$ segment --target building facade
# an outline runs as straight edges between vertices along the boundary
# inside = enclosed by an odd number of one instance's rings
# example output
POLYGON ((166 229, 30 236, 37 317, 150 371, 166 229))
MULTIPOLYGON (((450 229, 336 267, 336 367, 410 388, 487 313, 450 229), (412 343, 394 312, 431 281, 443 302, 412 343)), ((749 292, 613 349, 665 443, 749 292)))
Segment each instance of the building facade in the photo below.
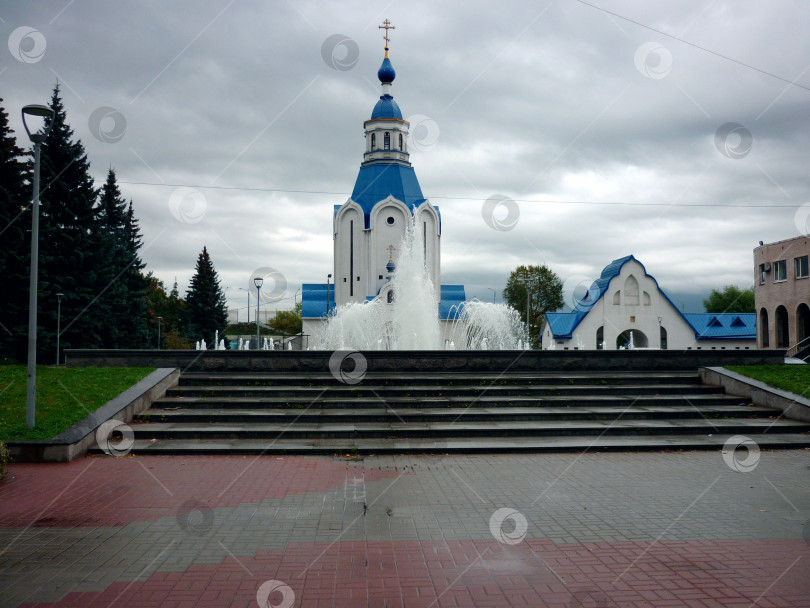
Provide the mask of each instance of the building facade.
POLYGON ((656 280, 633 255, 615 260, 604 268, 600 276, 571 312, 546 314, 541 335, 542 348, 546 350, 560 349, 581 350, 630 348, 665 349, 756 349, 756 314, 682 313, 659 286, 656 280))
POLYGON ((802 236, 768 244, 762 244, 753 250, 754 258, 754 284, 755 302, 758 318, 757 344, 759 348, 789 348, 804 340, 810 345, 810 328, 810 269, 807 264, 810 254, 810 236, 802 236))

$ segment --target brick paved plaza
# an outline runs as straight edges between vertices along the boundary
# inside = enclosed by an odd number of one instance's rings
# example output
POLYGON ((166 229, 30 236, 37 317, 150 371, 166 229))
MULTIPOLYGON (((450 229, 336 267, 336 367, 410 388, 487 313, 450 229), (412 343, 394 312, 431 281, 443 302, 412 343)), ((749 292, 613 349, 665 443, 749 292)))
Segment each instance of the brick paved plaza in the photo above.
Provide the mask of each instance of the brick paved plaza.
POLYGON ((253 607, 260 606, 363 607, 495 606, 604 607, 810 607, 810 453, 804 450, 768 451, 735 460, 718 452, 445 456, 315 457, 296 456, 90 457, 67 464, 15 464, 0 488, 0 606, 253 607))

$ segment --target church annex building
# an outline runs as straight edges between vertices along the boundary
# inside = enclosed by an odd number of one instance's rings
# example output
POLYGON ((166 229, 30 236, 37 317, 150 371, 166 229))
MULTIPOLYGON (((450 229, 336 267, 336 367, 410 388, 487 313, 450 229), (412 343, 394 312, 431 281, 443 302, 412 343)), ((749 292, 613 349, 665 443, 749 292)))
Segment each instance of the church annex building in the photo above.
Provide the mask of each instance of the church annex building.
POLYGON ((625 347, 659 349, 756 349, 756 313, 682 313, 661 289, 654 277, 648 274, 642 263, 631 255, 615 260, 605 267, 600 276, 571 312, 547 313, 541 330, 542 349, 615 349, 625 347))

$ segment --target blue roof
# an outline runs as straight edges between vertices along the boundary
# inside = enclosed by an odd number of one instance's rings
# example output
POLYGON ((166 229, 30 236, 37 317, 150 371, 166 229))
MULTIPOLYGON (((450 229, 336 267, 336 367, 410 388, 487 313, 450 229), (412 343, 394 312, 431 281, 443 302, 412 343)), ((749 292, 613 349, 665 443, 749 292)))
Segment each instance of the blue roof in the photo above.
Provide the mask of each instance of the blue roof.
POLYGON ((370 214, 375 204, 391 196, 404 203, 411 211, 426 201, 413 168, 394 163, 375 163, 364 167, 361 167, 350 199, 361 206, 364 212, 366 230, 370 225, 370 214))
POLYGON ((458 307, 466 300, 465 289, 463 285, 441 285, 439 308, 439 319, 445 320, 455 318, 458 313, 458 307))
POLYGON ((325 318, 327 313, 327 289, 329 298, 329 310, 330 314, 334 314, 335 304, 334 293, 335 289, 333 284, 314 284, 302 284, 302 318, 325 318))
POLYGON ((391 95, 386 94, 381 96, 379 100, 376 104, 371 115, 371 119, 403 119, 401 111, 398 105, 391 95))
MULTIPOLYGON (((326 318, 326 306, 327 284, 303 284, 302 289, 302 318, 326 318)), ((458 306, 466 300, 464 285, 441 285, 441 298, 438 311, 439 319, 448 319, 455 318, 458 306)), ((334 314, 335 309, 334 290, 334 285, 329 285, 330 314, 334 314)), ((370 301, 375 298, 368 296, 365 301, 370 301)))
POLYGON ((684 318, 694 330, 698 340, 717 339, 756 339, 756 313, 684 313, 684 318))

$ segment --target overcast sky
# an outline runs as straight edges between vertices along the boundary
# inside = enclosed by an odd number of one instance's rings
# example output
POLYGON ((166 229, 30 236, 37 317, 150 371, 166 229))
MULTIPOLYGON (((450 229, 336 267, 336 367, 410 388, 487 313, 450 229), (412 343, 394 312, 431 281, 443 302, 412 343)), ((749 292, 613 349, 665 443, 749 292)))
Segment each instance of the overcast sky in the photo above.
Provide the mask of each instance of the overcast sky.
POLYGON ((753 284, 753 247, 807 232, 810 134, 810 10, 806 0, 765 2, 732 0, 635 2, 591 0, 423 2, 125 1, 44 1, 0 3, 0 27, 8 44, 0 53, 0 95, 21 144, 27 146, 18 116, 22 104, 46 103, 58 79, 72 128, 85 146, 99 186, 112 165, 141 222, 146 266, 170 286, 175 277, 185 292, 201 247, 207 246, 232 306, 246 306, 245 287, 256 268, 275 267, 288 281, 287 297, 277 307, 290 307, 301 282, 324 282, 332 267, 332 206, 347 201, 364 151, 363 126, 381 92, 376 73, 383 56, 382 19, 392 20, 390 56, 398 75, 391 91, 412 127, 411 158, 424 194, 441 208, 442 220, 442 282, 467 284, 467 295, 489 300, 518 263, 547 264, 565 281, 567 294, 576 285, 590 283, 612 259, 633 253, 678 305, 697 311, 710 290, 731 283, 746 287, 753 284), (495 195, 506 199, 488 216, 484 202, 495 195))

